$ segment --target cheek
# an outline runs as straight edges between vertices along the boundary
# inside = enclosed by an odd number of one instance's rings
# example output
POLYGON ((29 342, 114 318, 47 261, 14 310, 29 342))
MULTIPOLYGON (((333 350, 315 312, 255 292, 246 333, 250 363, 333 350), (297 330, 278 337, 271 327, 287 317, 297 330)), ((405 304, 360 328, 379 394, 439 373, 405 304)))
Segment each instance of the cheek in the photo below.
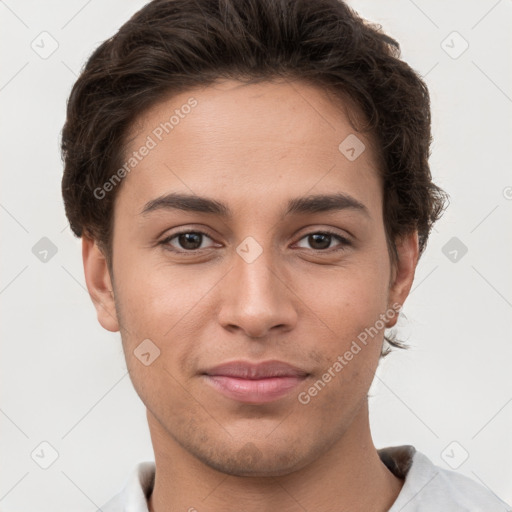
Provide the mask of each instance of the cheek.
POLYGON ((386 265, 375 262, 367 265, 352 265, 346 268, 338 269, 330 277, 321 281, 321 287, 311 289, 307 292, 312 309, 325 324, 333 331, 333 335, 340 334, 342 339, 353 337, 366 328, 374 324, 381 314, 385 312, 387 306, 388 270, 386 265))
POLYGON ((154 264, 148 259, 141 258, 137 261, 133 256, 119 259, 119 263, 116 269, 116 280, 121 283, 118 289, 118 306, 121 311, 126 328, 130 331, 136 331, 139 336, 162 338, 170 335, 175 326, 181 325, 183 320, 201 303, 215 283, 215 276, 207 272, 202 272, 200 277, 191 266, 180 267, 159 263, 154 264))
POLYGON ((314 305, 312 308, 320 321, 316 321, 319 332, 325 333, 319 337, 315 350, 321 355, 323 372, 319 386, 326 382, 329 389, 318 402, 318 406, 325 404, 332 400, 340 401, 339 406, 346 406, 352 400, 347 396, 353 393, 358 396, 365 393, 374 377, 374 372, 380 358, 385 327, 380 315, 387 311, 387 292, 388 272, 387 263, 372 259, 366 263, 338 271, 332 280, 325 283, 321 293, 314 295, 310 293, 314 305))
POLYGON ((136 387, 143 401, 149 403, 157 389, 162 387, 162 393, 173 395, 176 405, 181 402, 185 405, 190 396, 182 395, 185 380, 197 370, 198 364, 194 357, 201 349, 202 332, 211 324, 213 312, 208 297, 215 285, 219 280, 217 273, 202 273, 200 277, 190 266, 185 269, 173 268, 161 265, 143 268, 142 264, 131 266, 126 259, 119 269, 119 282, 123 283, 116 300, 117 310, 122 322, 121 329, 123 348, 132 379, 138 383, 136 387), (145 367, 137 357, 144 340, 150 340, 149 352, 159 354, 149 368, 145 367), (133 268, 139 269, 136 273, 133 268))

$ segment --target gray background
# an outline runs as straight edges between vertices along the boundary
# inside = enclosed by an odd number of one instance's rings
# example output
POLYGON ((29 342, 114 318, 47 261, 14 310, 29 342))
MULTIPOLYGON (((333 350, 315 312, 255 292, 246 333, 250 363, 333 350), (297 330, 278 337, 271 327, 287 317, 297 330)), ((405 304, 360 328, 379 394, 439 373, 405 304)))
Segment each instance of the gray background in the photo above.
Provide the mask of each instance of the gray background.
MULTIPOLYGON (((84 285, 80 241, 71 236, 60 196, 61 165, 58 140, 64 120, 66 99, 82 65, 97 45, 112 34, 145 2, 132 0, 4 1, 0 1, 1 70, 0 74, 2 185, 0 192, 0 218, 2 237, 0 288, 1 323, 0 400, 0 511, 93 511, 121 488, 136 462, 153 459, 144 410, 127 376, 119 335, 102 330, 84 285)), ((437 182, 451 195, 451 205, 432 234, 427 250, 419 263, 415 282, 398 327, 412 349, 391 354, 381 365, 371 391, 370 407, 372 429, 376 447, 411 443, 440 466, 468 475, 512 504, 512 390, 511 379, 512 237, 511 112, 512 2, 508 0, 455 1, 427 0, 368 1, 354 0, 349 3, 364 17, 379 23, 401 43, 403 58, 426 79, 432 98, 434 141, 430 166, 437 182)))

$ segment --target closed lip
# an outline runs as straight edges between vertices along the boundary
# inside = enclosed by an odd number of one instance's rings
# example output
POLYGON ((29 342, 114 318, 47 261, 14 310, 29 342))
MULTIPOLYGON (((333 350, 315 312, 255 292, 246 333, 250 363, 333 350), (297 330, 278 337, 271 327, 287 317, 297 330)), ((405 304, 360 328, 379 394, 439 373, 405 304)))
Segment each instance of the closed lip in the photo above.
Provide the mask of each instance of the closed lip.
POLYGON ((250 380, 254 380, 277 377, 306 377, 309 373, 291 364, 276 360, 272 360, 255 363, 248 361, 238 360, 220 364, 206 370, 201 373, 211 376, 224 376, 250 380))
POLYGON ((258 362, 243 361, 239 360, 224 363, 211 368, 203 372, 207 384, 231 400, 248 404, 265 404, 283 398, 308 377, 309 373, 293 365, 277 360, 258 362))

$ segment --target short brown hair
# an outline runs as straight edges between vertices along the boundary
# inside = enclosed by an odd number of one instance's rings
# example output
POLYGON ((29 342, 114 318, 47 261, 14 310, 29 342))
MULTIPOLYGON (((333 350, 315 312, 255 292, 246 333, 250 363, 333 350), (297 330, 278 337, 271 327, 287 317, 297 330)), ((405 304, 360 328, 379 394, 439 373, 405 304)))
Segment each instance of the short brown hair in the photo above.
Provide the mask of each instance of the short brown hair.
POLYGON ((383 216, 391 258, 396 259, 395 240, 402 235, 418 230, 420 255, 424 249, 432 226, 442 213, 447 195, 433 183, 428 161, 431 141, 429 93, 425 83, 408 65, 399 59, 399 44, 375 26, 364 21, 340 0, 154 0, 139 11, 112 37, 101 44, 92 54, 71 91, 67 106, 67 118, 62 133, 62 157, 65 165, 62 186, 65 207, 72 231, 79 237, 84 232, 93 237, 104 250, 108 261, 112 259, 113 205, 120 186, 99 200, 93 192, 105 183, 124 162, 129 129, 140 114, 163 99, 193 87, 208 85, 219 79, 235 79, 255 82, 279 78, 303 80, 350 99, 364 115, 367 124, 359 130, 368 132, 377 145, 381 166, 379 170, 383 185, 383 216))

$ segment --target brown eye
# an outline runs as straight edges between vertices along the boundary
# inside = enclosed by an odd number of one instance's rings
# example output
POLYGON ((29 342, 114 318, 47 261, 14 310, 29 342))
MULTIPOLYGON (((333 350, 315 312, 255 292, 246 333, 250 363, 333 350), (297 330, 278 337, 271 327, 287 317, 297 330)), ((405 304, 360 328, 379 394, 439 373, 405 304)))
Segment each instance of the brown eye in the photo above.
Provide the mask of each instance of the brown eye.
POLYGON ((313 234, 308 236, 308 241, 313 249, 324 249, 329 248, 332 239, 331 235, 321 233, 319 234, 313 234))
POLYGON ((342 250, 347 246, 351 245, 349 241, 345 238, 335 233, 327 232, 314 232, 316 233, 311 233, 302 238, 301 241, 305 239, 309 247, 299 246, 303 248, 310 248, 314 250, 327 252, 326 249, 338 250, 342 250), (331 246, 332 241, 336 241, 338 242, 337 246, 331 246))
POLYGON ((173 234, 162 241, 161 244, 170 250, 177 252, 189 252, 201 249, 208 248, 208 246, 203 246, 204 238, 212 240, 209 236, 201 232, 189 231, 173 234))

